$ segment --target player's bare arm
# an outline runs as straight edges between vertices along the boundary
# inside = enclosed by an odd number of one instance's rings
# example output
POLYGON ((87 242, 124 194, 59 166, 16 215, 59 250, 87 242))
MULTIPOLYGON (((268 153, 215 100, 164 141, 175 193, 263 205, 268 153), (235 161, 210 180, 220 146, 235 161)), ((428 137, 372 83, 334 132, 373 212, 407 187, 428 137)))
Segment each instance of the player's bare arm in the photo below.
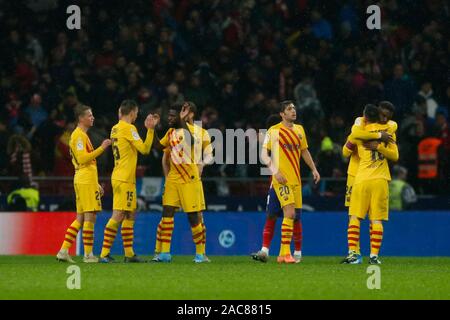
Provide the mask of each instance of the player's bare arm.
POLYGON ((167 177, 168 174, 170 169, 170 165, 169 152, 163 152, 162 163, 162 167, 164 176, 167 177))

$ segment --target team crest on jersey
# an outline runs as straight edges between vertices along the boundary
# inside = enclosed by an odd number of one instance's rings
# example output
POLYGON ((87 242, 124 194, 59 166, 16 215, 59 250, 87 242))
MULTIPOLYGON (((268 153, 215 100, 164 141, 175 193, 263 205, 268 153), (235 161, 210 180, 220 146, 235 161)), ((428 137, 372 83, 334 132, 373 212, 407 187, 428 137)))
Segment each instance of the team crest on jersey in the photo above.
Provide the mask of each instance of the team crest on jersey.
POLYGON ((139 135, 136 131, 132 131, 132 136, 134 140, 139 140, 140 139, 139 135))
POLYGON ((83 143, 81 138, 79 138, 77 142, 77 149, 78 151, 82 151, 83 149, 83 143))

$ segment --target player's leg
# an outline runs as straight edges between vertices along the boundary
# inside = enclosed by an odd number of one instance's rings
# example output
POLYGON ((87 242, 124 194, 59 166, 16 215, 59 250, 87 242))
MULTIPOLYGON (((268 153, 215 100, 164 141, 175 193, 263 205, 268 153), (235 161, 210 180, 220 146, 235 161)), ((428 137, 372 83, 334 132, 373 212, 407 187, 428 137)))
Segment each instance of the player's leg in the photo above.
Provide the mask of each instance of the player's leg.
POLYGON ((348 253, 347 257, 342 260, 341 263, 346 264, 358 264, 362 263, 362 258, 360 252, 360 221, 365 218, 367 212, 368 212, 370 204, 370 191, 367 187, 367 183, 363 182, 365 183, 360 183, 353 187, 352 195, 350 201, 349 216, 349 220, 347 232, 348 246, 348 253))
POLYGON ((255 260, 263 262, 267 262, 269 257, 269 250, 271 242, 273 238, 275 229, 276 221, 279 216, 282 217, 283 213, 281 208, 280 203, 274 190, 272 186, 270 187, 267 197, 266 212, 266 219, 263 231, 262 236, 263 241, 261 249, 257 252, 251 253, 251 257, 255 260))
POLYGON ((177 207, 167 205, 163 205, 163 210, 162 217, 160 223, 161 226, 159 235, 157 235, 157 239, 161 244, 160 251, 159 255, 154 257, 152 261, 157 262, 171 262, 171 253, 170 255, 171 248, 171 244, 172 236, 174 228, 174 217, 177 207))
POLYGON ((297 263, 301 262, 302 256, 302 233, 303 229, 302 226, 301 215, 302 209, 298 208, 295 209, 296 212, 294 222, 293 234, 294 248, 294 259, 295 259, 297 263))
MULTIPOLYGON (((349 175, 347 177, 346 189, 345 198, 345 208, 346 206, 349 210, 350 205, 353 187, 355 176, 349 175)), ((358 241, 358 247, 356 251, 357 252, 359 253, 360 252, 359 243, 358 241)))
POLYGON ((93 255, 94 233, 94 227, 96 220, 96 212, 87 212, 83 214, 85 218, 83 225, 83 235, 84 255, 83 262, 88 263, 94 263, 98 262, 98 258, 93 255))
POLYGON ((174 228, 174 217, 176 210, 181 206, 179 198, 177 184, 173 182, 166 180, 164 187, 162 196, 162 200, 163 210, 161 219, 158 225, 157 232, 155 248, 155 257, 150 261, 155 262, 170 262, 171 260, 170 247, 171 249, 171 241, 174 228))
POLYGON ((202 242, 203 248, 203 253, 206 261, 210 263, 210 259, 206 256, 206 227, 203 216, 203 211, 207 210, 206 209, 206 205, 204 195, 203 183, 201 181, 200 183, 200 188, 202 204, 201 205, 201 211, 198 212, 200 222, 202 226, 203 238, 202 242))
POLYGON ((125 257, 124 258, 124 262, 137 263, 143 261, 137 257, 133 249, 134 235, 134 226, 137 206, 136 195, 136 184, 132 183, 121 183, 121 190, 122 196, 125 201, 120 208, 124 210, 123 219, 121 223, 121 232, 124 250, 125 257))
POLYGON ((196 252, 194 262, 198 263, 207 262, 204 255, 203 234, 203 229, 199 217, 198 210, 204 210, 204 201, 203 190, 202 186, 201 181, 196 181, 190 183, 182 184, 178 185, 178 193, 180 197, 181 205, 183 211, 187 213, 188 218, 191 228, 193 238, 196 248, 196 252))
POLYGON ((84 219, 84 215, 78 212, 76 218, 66 230, 65 237, 61 247, 56 257, 58 261, 74 263, 76 262, 71 258, 69 254, 69 250, 72 246, 75 241, 79 231, 83 225, 84 219))
POLYGON ((362 264, 362 258, 361 254, 359 250, 360 246, 359 247, 360 237, 360 232, 361 218, 354 216, 350 216, 348 226, 347 232, 348 248, 348 253, 347 257, 342 260, 341 263, 346 264, 362 264))
POLYGON ((83 262, 88 263, 93 263, 98 262, 98 258, 94 256, 92 252, 93 248, 94 238, 94 227, 96 219, 96 213, 102 210, 101 203, 101 193, 98 184, 91 185, 83 185, 81 192, 83 200, 84 216, 83 231, 83 235, 84 253, 83 262))
POLYGON ((121 223, 125 217, 125 211, 119 210, 113 210, 113 213, 111 217, 108 221, 104 231, 104 235, 101 253, 99 262, 104 263, 114 262, 114 258, 110 254, 111 248, 113 244, 117 234, 119 227, 121 223))
POLYGON ((295 259, 291 256, 291 244, 293 233, 293 228, 295 216, 295 203, 291 203, 283 206, 283 216, 284 214, 281 230, 281 242, 279 255, 277 259, 278 262, 291 263, 296 263, 295 259))
POLYGON ((371 206, 369 212, 369 217, 371 222, 370 239, 371 246, 369 262, 371 264, 381 264, 379 257, 379 252, 381 248, 383 237, 383 226, 382 221, 388 221, 389 190, 387 181, 383 179, 372 180, 373 196, 371 200, 371 206))
POLYGON ((110 262, 114 260, 110 255, 110 251, 118 231, 120 225, 122 224, 122 228, 125 227, 127 232, 127 241, 125 249, 125 257, 131 258, 135 255, 132 249, 133 233, 128 231, 133 230, 134 223, 133 216, 129 214, 132 213, 136 210, 136 184, 112 180, 113 194, 113 214, 110 220, 109 220, 105 229, 103 246, 100 259, 100 262, 110 262), (125 225, 123 225, 123 220, 126 220, 125 225))
POLYGON ((369 264, 381 264, 381 262, 378 257, 382 242, 383 236, 383 226, 382 221, 378 220, 372 220, 371 223, 370 240, 371 248, 370 253, 369 264))
POLYGON ((281 229, 281 242, 279 255, 276 262, 283 263, 295 263, 295 259, 292 257, 290 245, 292 240, 294 219, 295 219, 295 198, 294 189, 292 185, 284 185, 274 184, 273 188, 280 203, 283 213, 283 219, 281 229))
POLYGON ((203 236, 202 239, 203 251, 204 257, 207 262, 211 262, 209 258, 206 255, 206 228, 203 216, 203 212, 201 210, 199 213, 198 211, 199 220, 202 227, 202 232, 203 236))
POLYGON ((205 262, 203 242, 203 230, 199 217, 198 212, 189 212, 191 213, 187 213, 188 220, 191 228, 192 236, 193 241, 195 245, 196 254, 195 255, 194 262, 199 263, 205 262))
POLYGON ((74 184, 74 188, 76 199, 76 206, 77 214, 76 218, 67 229, 65 235, 64 240, 60 249, 56 257, 58 261, 63 261, 67 262, 76 263, 70 256, 68 252, 72 246, 84 222, 84 216, 83 214, 85 202, 86 202, 83 196, 84 194, 82 193, 83 189, 76 184, 74 184))
POLYGON ((303 231, 301 218, 302 206, 302 195, 301 184, 293 186, 295 205, 295 215, 293 232, 294 248, 294 258, 298 264, 302 259, 302 231, 303 231))
POLYGON ((277 217, 277 215, 272 214, 268 212, 266 215, 266 219, 262 235, 263 241, 261 249, 257 252, 251 253, 251 257, 255 260, 263 262, 267 262, 269 258, 269 253, 270 245, 274 235, 274 231, 276 223, 277 217))
POLYGON ((162 215, 161 218, 158 224, 156 234, 156 239, 155 243, 154 256, 152 259, 153 262, 158 262, 159 258, 159 254, 161 253, 162 245, 161 239, 162 225, 162 215))
POLYGON ((126 211, 124 220, 122 221, 121 232, 123 243, 125 253, 124 262, 127 263, 140 263, 145 261, 139 258, 135 253, 133 248, 134 236, 134 227, 136 216, 136 211, 126 211))

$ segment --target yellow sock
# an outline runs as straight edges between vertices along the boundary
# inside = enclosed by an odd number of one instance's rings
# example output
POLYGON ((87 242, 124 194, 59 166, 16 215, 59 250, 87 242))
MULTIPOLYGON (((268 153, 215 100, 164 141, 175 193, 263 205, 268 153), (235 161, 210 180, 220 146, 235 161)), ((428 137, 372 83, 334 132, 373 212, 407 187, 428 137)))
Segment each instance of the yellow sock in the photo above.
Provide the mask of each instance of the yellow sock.
POLYGON ((134 233, 134 220, 124 220, 122 223, 121 233, 122 237, 125 254, 126 257, 133 257, 134 255, 133 245, 134 233))
POLYGON ((203 229, 201 224, 200 223, 193 227, 191 227, 191 228, 193 240, 196 247, 196 254, 204 254, 203 249, 203 229))
POLYGON ((161 234, 161 252, 164 253, 170 253, 171 241, 174 225, 174 218, 172 217, 163 217, 162 219, 161 234))
POLYGON ((360 254, 360 244, 359 246, 360 240, 360 220, 358 219, 350 219, 348 229, 348 247, 349 251, 354 251, 359 254, 360 254))
POLYGON ((105 257, 110 254, 110 250, 116 236, 119 224, 118 222, 110 218, 105 228, 104 235, 104 239, 101 253, 101 257, 105 257))
POLYGON ((288 218, 284 218, 282 222, 281 233, 281 243, 279 256, 291 255, 291 250, 290 246, 293 233, 293 231, 294 219, 288 218))
POLYGON ((89 221, 85 221, 83 225, 83 236, 84 252, 85 256, 86 256, 91 254, 93 249, 94 235, 94 225, 93 223, 89 221))
POLYGON ((73 243, 76 239, 78 233, 81 227, 81 224, 76 220, 71 224, 66 231, 65 236, 65 238, 61 247, 61 250, 66 250, 70 249, 73 243))
POLYGON ((380 223, 373 223, 372 226, 370 234, 371 250, 371 256, 376 255, 378 255, 380 250, 381 245, 383 236, 383 225, 380 223))
POLYGON ((161 252, 162 246, 161 240, 161 236, 162 220, 160 220, 160 221, 157 228, 156 241, 154 253, 157 254, 159 254, 161 252))

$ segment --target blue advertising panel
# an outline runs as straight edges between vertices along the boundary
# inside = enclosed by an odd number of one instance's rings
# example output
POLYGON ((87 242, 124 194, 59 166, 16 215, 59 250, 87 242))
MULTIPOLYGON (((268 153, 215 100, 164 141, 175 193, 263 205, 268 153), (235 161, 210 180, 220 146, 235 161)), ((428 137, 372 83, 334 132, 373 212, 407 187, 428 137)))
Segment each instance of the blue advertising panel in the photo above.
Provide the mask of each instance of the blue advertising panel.
MULTIPOLYGON (((385 223, 383 244, 380 254, 386 256, 450 256, 450 211, 425 212, 391 212, 389 221, 385 223)), ((254 251, 260 249, 265 218, 265 214, 261 212, 204 212, 204 218, 207 229, 207 244, 206 249, 208 255, 247 255, 254 251)), ((323 211, 321 212, 306 212, 302 213, 303 233, 303 255, 329 255, 344 256, 347 251, 347 212, 323 211)), ((161 214, 154 212, 138 213, 135 228, 135 238, 134 245, 136 253, 142 255, 149 255, 153 253, 156 235, 156 230, 161 214)), ((176 213, 174 231, 172 241, 172 255, 193 255, 195 251, 191 233, 186 214, 182 213, 176 213)), ((98 215, 97 223, 95 229, 95 238, 94 253, 100 253, 103 239, 103 230, 111 214, 104 212, 98 215)), ((361 228, 361 250, 364 255, 369 255, 369 222, 363 221, 361 228)), ((277 255, 279 248, 281 219, 277 223, 271 249, 271 255, 277 255)), ((123 254, 120 232, 112 248, 112 254, 119 255, 123 254)))

